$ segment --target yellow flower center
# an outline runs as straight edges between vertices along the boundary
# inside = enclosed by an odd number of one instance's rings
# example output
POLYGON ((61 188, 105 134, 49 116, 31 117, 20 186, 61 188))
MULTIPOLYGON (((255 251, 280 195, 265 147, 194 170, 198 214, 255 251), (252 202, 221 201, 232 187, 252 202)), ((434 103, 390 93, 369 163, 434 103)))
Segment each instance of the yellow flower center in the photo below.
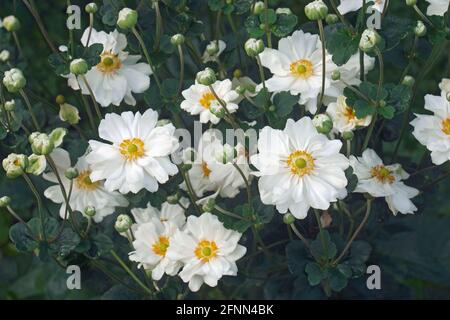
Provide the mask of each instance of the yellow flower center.
POLYGON ((442 121, 442 130, 446 135, 450 135, 450 118, 448 118, 442 121))
POLYGON ((313 73, 313 65, 311 61, 309 60, 302 59, 291 63, 290 67, 290 71, 294 76, 306 79, 310 77, 313 73))
POLYGON ((111 73, 116 71, 121 68, 122 63, 117 54, 114 54, 110 51, 106 51, 101 54, 101 59, 100 63, 97 64, 97 69, 104 73, 111 73))
POLYGON ((201 167, 203 174, 204 177, 209 177, 209 176, 211 172, 211 171, 207 165, 206 162, 202 162, 201 167))
POLYGON ((314 168, 314 160, 313 158, 308 152, 300 150, 297 150, 290 154, 287 160, 286 161, 287 164, 290 168, 292 174, 302 176, 311 173, 311 172, 314 168))
POLYGON ((376 178, 379 182, 392 184, 395 180, 395 178, 392 174, 392 172, 383 165, 379 165, 377 166, 376 166, 371 169, 371 173, 372 177, 376 178))
POLYGON ((92 182, 90 178, 90 175, 91 171, 89 170, 85 170, 87 171, 82 171, 78 176, 75 181, 77 186, 79 189, 90 190, 95 190, 98 186, 99 182, 92 182))
POLYGON ((160 236, 158 240, 152 245, 152 249, 155 254, 164 257, 166 254, 167 250, 169 247, 169 240, 168 238, 164 236, 160 236))
POLYGON ((202 105, 202 107, 206 109, 210 109, 211 105, 212 102, 216 100, 216 99, 213 93, 209 92, 207 92, 203 94, 199 101, 200 105, 202 105))
POLYGON ((347 119, 349 121, 355 120, 356 116, 356 113, 354 109, 350 107, 347 106, 344 111, 343 114, 347 119))
POLYGON ((203 240, 198 243, 198 244, 194 251, 195 254, 198 259, 204 263, 206 263, 217 256, 218 251, 218 247, 214 241, 203 240))
POLYGON ((135 138, 131 139, 126 139, 122 141, 119 147, 120 149, 120 153, 129 161, 133 161, 141 157, 145 154, 144 146, 144 142, 140 139, 138 138, 135 138))

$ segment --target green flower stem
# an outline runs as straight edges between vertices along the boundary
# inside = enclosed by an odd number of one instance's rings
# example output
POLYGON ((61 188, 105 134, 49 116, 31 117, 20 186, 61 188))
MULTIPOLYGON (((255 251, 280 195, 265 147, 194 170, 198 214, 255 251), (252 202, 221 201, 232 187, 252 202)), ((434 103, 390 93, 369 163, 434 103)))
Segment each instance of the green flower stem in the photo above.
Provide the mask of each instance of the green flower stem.
POLYGON ((325 87, 326 67, 326 51, 325 34, 324 30, 323 21, 322 20, 318 20, 318 24, 320 37, 322 44, 322 86, 320 95, 317 104, 317 109, 316 114, 320 113, 320 111, 325 93, 325 87))
POLYGON ((243 172, 237 163, 233 163, 233 165, 239 173, 244 181, 246 187, 247 193, 247 198, 249 206, 252 207, 252 200, 251 189, 250 184, 248 180, 245 176, 243 172))
MULTIPOLYGON (((75 48, 74 37, 74 33, 73 29, 69 29, 69 37, 70 53, 71 57, 74 57, 75 55, 75 48)), ((69 0, 67 0, 67 7, 71 6, 71 1, 69 0)))
POLYGON ((328 246, 326 240, 325 241, 324 229, 320 220, 320 215, 319 210, 315 209, 313 209, 314 213, 319 229, 319 235, 321 240, 324 253, 328 260, 328 246))
POLYGON ((362 146, 361 151, 364 151, 368 146, 371 137, 375 127, 375 125, 378 119, 378 115, 379 114, 375 113, 372 118, 372 121, 369 127, 366 135, 362 146))
POLYGON ((34 236, 33 232, 26 222, 9 206, 6 207, 6 208, 9 213, 17 220, 25 226, 29 233, 33 238, 36 242, 37 241, 40 239, 36 239, 34 236))
POLYGON ((229 23, 237 43, 237 47, 238 55, 239 65, 244 67, 245 70, 247 70, 247 67, 245 59, 243 60, 242 58, 241 41, 239 33, 238 34, 237 29, 232 16, 231 14, 227 14, 227 19, 229 23))
POLYGON ((89 15, 89 29, 88 36, 85 47, 84 51, 84 55, 87 51, 89 46, 92 33, 94 21, 94 15, 95 14, 91 13, 89 15))
POLYGON ((265 78, 264 71, 259 54, 258 56, 257 54, 256 59, 258 66, 260 78, 264 89, 266 89, 265 78))
POLYGON ((93 104, 94 106, 95 111, 100 121, 103 119, 100 109, 95 97, 94 93, 85 76, 86 75, 82 75, 80 76, 84 83, 86 87, 87 88, 93 104))
POLYGON ((198 214, 202 214, 202 210, 200 208, 197 203, 198 198, 194 191, 190 180, 189 174, 188 170, 187 172, 184 172, 178 165, 178 168, 186 185, 187 192, 192 204, 193 204, 194 207, 198 214))
POLYGON ((383 85, 384 79, 384 62, 382 54, 378 47, 376 47, 375 50, 379 63, 379 78, 377 94, 377 100, 379 99, 383 85))
POLYGON ((201 57, 194 45, 187 39, 186 38, 185 42, 188 52, 196 66, 199 68, 203 65, 203 62, 201 57))
POLYGON ((159 1, 155 1, 151 0, 153 2, 156 16, 156 34, 154 46, 154 48, 157 52, 159 50, 160 42, 163 32, 163 23, 159 5, 159 1))
POLYGON ((271 31, 268 24, 268 0, 264 0, 264 7, 265 25, 265 30, 267 38, 267 43, 269 48, 272 48, 272 44, 271 31))
POLYGON ((346 25, 349 30, 353 33, 355 33, 355 29, 351 23, 341 14, 337 8, 337 6, 335 0, 330 0, 330 3, 335 13, 344 25, 346 25))
POLYGON ((340 79, 341 82, 349 89, 363 99, 369 103, 373 103, 375 102, 370 99, 359 90, 346 82, 344 80, 340 79))
POLYGON ((215 204, 214 209, 223 214, 227 216, 229 216, 239 220, 248 221, 250 221, 249 220, 239 215, 229 211, 215 204))
POLYGON ((178 45, 177 47, 178 51, 180 66, 180 75, 177 92, 177 96, 179 96, 181 92, 183 87, 184 73, 184 59, 183 50, 181 45, 178 45))
POLYGON ((25 57, 19 40, 19 37, 18 37, 16 32, 12 32, 13 38, 15 43, 20 57, 24 58, 25 57))
POLYGON ((146 59, 152 70, 153 74, 153 76, 158 87, 161 91, 161 84, 159 79, 156 73, 156 70, 154 65, 151 59, 147 49, 145 45, 145 43, 143 39, 135 27, 134 28, 133 26, 132 31, 134 35, 137 39, 140 45, 146 59))
MULTIPOLYGON (((92 131, 95 135, 96 130, 97 132, 97 127, 96 127, 94 118, 89 105, 85 97, 80 90, 80 94, 83 105, 85 109, 86 114, 87 114, 92 131)), ((79 86, 80 88, 80 85, 79 86)))
POLYGON ((337 204, 338 204, 338 207, 342 213, 343 211, 344 213, 347 217, 349 221, 349 228, 347 236, 347 241, 349 240, 351 235, 352 235, 354 227, 354 219, 352 215, 348 209, 346 208, 345 203, 341 200, 339 200, 337 204))
POLYGON ((44 213, 42 209, 42 200, 38 191, 36 187, 30 178, 25 172, 22 176, 28 185, 35 197, 38 205, 38 209, 39 217, 41 228, 41 240, 43 240, 47 242, 45 230, 44 219, 44 213))
POLYGON ((292 223, 289 225, 296 236, 302 241, 305 246, 305 247, 309 249, 310 247, 309 241, 302 235, 295 225, 295 223, 292 223))
POLYGON ((413 63, 413 61, 415 57, 415 53, 419 38, 416 36, 415 35, 412 48, 408 58, 409 61, 400 78, 399 83, 401 83, 406 75, 407 75, 413 63))
POLYGON ((264 253, 267 257, 269 257, 271 256, 269 251, 267 247, 259 234, 259 233, 255 226, 253 224, 251 228, 251 229, 253 233, 254 238, 256 241, 261 247, 264 253))
POLYGON ((346 143, 346 149, 347 157, 350 157, 351 154, 352 144, 351 140, 347 140, 346 143))
POLYGON ((239 125, 236 122, 234 118, 230 112, 227 108, 226 104, 217 94, 212 85, 208 85, 210 90, 213 94, 216 99, 222 107, 228 117, 228 119, 230 123, 235 130, 239 129, 239 125))
POLYGON ((38 122, 36 117, 34 113, 29 99, 27 95, 23 89, 22 88, 19 92, 23 99, 24 100, 29 112, 34 126, 37 131, 40 131, 41 129, 38 122))
POLYGON ((5 108, 5 104, 6 100, 3 91, 3 85, 0 81, 0 103, 2 110, 2 111, 5 116, 6 121, 7 125, 7 130, 10 131, 11 131, 11 121, 9 112, 7 112, 5 108))
POLYGON ((335 266, 338 264, 345 255, 349 249, 351 245, 366 223, 368 219, 371 212, 372 203, 373 199, 368 199, 366 203, 366 212, 364 217, 360 224, 347 243, 340 255, 334 260, 332 264, 335 266))
POLYGON ((362 51, 358 49, 359 50, 359 54, 360 72, 360 81, 363 82, 366 80, 365 69, 365 60, 364 62, 365 53, 362 51))
POLYGON ((438 178, 433 181, 432 182, 420 187, 419 190, 421 190, 421 193, 425 190, 429 188, 450 177, 450 171, 445 173, 438 178))
POLYGON ((421 18, 424 21, 428 24, 433 27, 435 27, 434 25, 420 9, 417 5, 414 5, 413 7, 416 12, 421 18))
POLYGON ((151 296, 153 295, 153 292, 137 277, 134 273, 125 263, 118 255, 114 250, 111 250, 110 252, 111 254, 120 265, 130 276, 145 292, 151 296))

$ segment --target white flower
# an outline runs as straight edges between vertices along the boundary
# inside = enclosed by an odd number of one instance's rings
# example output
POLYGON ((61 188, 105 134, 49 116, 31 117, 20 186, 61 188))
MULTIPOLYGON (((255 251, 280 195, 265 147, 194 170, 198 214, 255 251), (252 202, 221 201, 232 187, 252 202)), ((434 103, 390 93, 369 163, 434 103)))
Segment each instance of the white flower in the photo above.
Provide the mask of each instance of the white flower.
POLYGON ((441 16, 442 16, 448 11, 450 0, 425 0, 429 3, 430 3, 427 9, 427 15, 430 16, 434 15, 441 16))
POLYGON ((368 193, 374 197, 384 197, 391 211, 395 215, 399 212, 403 214, 414 213, 417 209, 410 199, 418 195, 419 191, 416 189, 405 185, 402 181, 410 177, 402 168, 400 164, 388 165, 384 165, 382 161, 372 149, 367 149, 363 152, 362 157, 357 158, 353 156, 350 157, 350 162, 355 174, 358 178, 358 183, 355 192, 362 193, 368 193))
POLYGON ((207 46, 203 54, 202 59, 203 63, 212 62, 217 62, 219 57, 226 47, 226 43, 224 41, 220 40, 216 41, 217 40, 212 40, 207 46))
POLYGON ((246 248, 238 244, 241 234, 237 232, 225 228, 218 218, 210 213, 203 213, 200 217, 192 216, 188 217, 185 229, 182 231, 177 231, 173 237, 171 243, 167 252, 167 256, 173 260, 179 260, 185 265, 179 275, 184 282, 189 282, 189 289, 194 292, 198 291, 203 283, 212 287, 216 286, 218 281, 225 275, 236 276, 238 270, 235 262, 242 257, 246 252, 246 248))
MULTIPOLYGON (((212 191, 217 192, 221 197, 228 198, 233 198, 239 193, 239 189, 245 187, 245 182, 239 172, 232 163, 236 163, 248 181, 250 174, 250 170, 247 159, 244 146, 238 143, 234 149, 228 144, 223 144, 214 130, 204 132, 199 144, 197 152, 191 149, 186 150, 185 155, 185 163, 192 163, 192 168, 188 172, 189 177, 193 188, 197 196, 202 197, 205 192, 212 191), (189 159, 193 154, 194 160, 189 159)), ((186 190, 184 182, 181 187, 186 190)))
MULTIPOLYGON (((184 225, 186 220, 185 213, 185 209, 178 204, 172 205, 165 201, 161 206, 161 210, 154 207, 149 202, 146 208, 134 208, 130 210, 135 220, 137 225, 149 222, 153 219, 158 219, 161 223, 168 222, 174 225, 179 228, 182 228, 184 225)), ((190 203, 187 198, 181 198, 180 202, 186 209, 190 203)))
MULTIPOLYGON (((79 173, 78 177, 73 180, 72 192, 70 198, 69 204, 73 211, 78 211, 84 214, 85 208, 91 206, 95 208, 96 213, 93 218, 95 222, 101 222, 103 218, 115 212, 115 207, 124 207, 128 206, 128 201, 120 193, 107 191, 104 186, 103 181, 92 182, 90 178, 91 169, 86 161, 85 157, 81 156, 78 160, 75 166, 79 173)), ((43 174, 44 179, 56 184, 44 190, 44 196, 56 203, 61 204, 60 211, 61 218, 66 217, 66 206, 61 189, 56 176, 53 172, 43 174)), ((67 193, 69 192, 70 184, 70 180, 66 178, 64 173, 71 165, 69 154, 65 149, 57 148, 50 154, 55 163, 61 180, 67 193)))
POLYGON ((344 171, 349 165, 348 159, 338 151, 342 148, 342 142, 338 140, 330 140, 324 135, 318 133, 314 127, 310 118, 304 117, 296 122, 289 118, 283 131, 265 127, 261 132, 258 142, 259 153, 251 157, 251 163, 259 170, 254 174, 260 177, 258 185, 262 202, 266 204, 274 204, 279 212, 283 214, 289 211, 298 219, 305 218, 310 207, 325 210, 329 208, 330 203, 346 196, 347 181, 344 171))
POLYGON ((339 96, 336 102, 330 103, 326 111, 333 120, 333 127, 341 133, 352 131, 356 129, 356 127, 364 127, 368 126, 371 122, 373 116, 367 116, 361 119, 357 119, 354 109, 350 106, 347 105, 345 96, 339 96))
MULTIPOLYGON (((93 28, 89 42, 89 46, 99 43, 103 45, 103 51, 100 57, 102 59, 95 67, 91 68, 85 76, 89 85, 92 88, 96 101, 105 108, 111 104, 118 106, 124 100, 127 104, 135 106, 136 102, 132 93, 141 93, 147 90, 150 84, 150 76, 152 73, 150 66, 146 63, 137 63, 141 59, 141 55, 131 55, 125 51, 127 44, 126 36, 115 30, 109 34, 103 31, 98 32, 93 28)), ((88 95, 89 91, 81 78, 69 75, 68 83, 74 90, 78 90, 80 85, 83 94, 88 95)), ((89 31, 89 27, 84 33, 81 40, 82 44, 86 47, 89 31)))
MULTIPOLYGON (((349 12, 356 11, 362 8, 363 1, 361 0, 341 0, 340 4, 338 7, 338 9, 341 14, 345 14, 349 12)), ((385 5, 386 0, 370 0, 366 2, 371 1, 375 3, 368 8, 368 13, 370 9, 370 8, 374 9, 381 13, 383 12, 385 5)))
POLYGON ((99 137, 113 144, 92 140, 88 141, 92 150, 87 157, 87 161, 91 164, 92 172, 90 176, 93 181, 105 179, 105 186, 107 190, 118 190, 124 194, 130 192, 136 193, 144 188, 151 192, 158 191, 158 183, 164 183, 169 179, 169 175, 173 175, 178 172, 177 167, 170 160, 169 155, 178 148, 178 141, 174 136, 175 127, 171 124, 155 127, 158 120, 158 113, 149 108, 144 114, 128 112, 124 112, 120 115, 112 113, 106 115, 99 125, 99 137))
MULTIPOLYGON (((322 45, 318 35, 313 35, 300 30, 294 32, 292 35, 281 39, 278 44, 278 50, 267 48, 260 54, 261 62, 264 67, 269 68, 274 76, 266 81, 267 89, 271 92, 289 91, 293 95, 301 94, 299 104, 305 104, 308 111, 315 114, 317 107, 317 99, 322 87, 322 45)), ((325 86, 327 89, 330 85, 332 71, 337 68, 331 60, 331 56, 327 52, 326 57, 326 73, 325 86)))
POLYGON ((411 124, 414 128, 413 135, 419 142, 427 147, 427 149, 431 151, 431 157, 434 164, 439 165, 449 160, 450 160, 450 103, 447 99, 445 90, 442 89, 441 96, 427 95, 425 97, 425 109, 433 112, 433 115, 424 115, 416 114, 417 118, 412 121, 411 124))
MULTIPOLYGON (((208 86, 203 85, 196 83, 189 88, 183 91, 182 94, 185 99, 181 104, 181 108, 193 115, 200 115, 200 123, 206 123, 210 122, 216 125, 220 120, 220 118, 213 114, 218 112, 223 108, 219 102, 215 97, 208 86)), ((222 81, 217 81, 211 85, 213 89, 221 100, 226 104, 226 107, 230 113, 234 113, 238 109, 238 105, 236 103, 240 96, 232 89, 232 85, 231 80, 227 79, 222 81)))
POLYGON ((162 223, 159 219, 153 218, 151 221, 138 225, 134 233, 135 240, 133 242, 133 246, 135 250, 129 253, 129 259, 132 261, 139 262, 138 267, 142 267, 146 270, 152 270, 152 280, 160 280, 164 274, 173 276, 177 274, 182 265, 181 262, 175 260, 168 257, 167 254, 168 249, 173 245, 173 236, 178 229, 176 225, 166 222, 162 223))
POLYGON ((439 87, 443 93, 444 91, 446 96, 450 93, 450 79, 442 79, 441 84, 440 82, 439 87))

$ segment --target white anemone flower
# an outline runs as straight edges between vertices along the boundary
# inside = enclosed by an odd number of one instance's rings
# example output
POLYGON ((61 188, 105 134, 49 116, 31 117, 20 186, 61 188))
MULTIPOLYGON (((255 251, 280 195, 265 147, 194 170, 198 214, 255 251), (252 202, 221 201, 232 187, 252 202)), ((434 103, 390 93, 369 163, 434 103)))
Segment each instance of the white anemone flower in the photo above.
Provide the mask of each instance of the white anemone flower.
MULTIPOLYGON (((214 115, 221 111, 222 106, 208 86, 203 85, 196 83, 189 88, 183 91, 182 94, 185 100, 181 104, 181 108, 193 115, 199 115, 201 124, 210 122, 214 124, 219 123, 220 118, 214 115)), ((228 79, 221 81, 217 81, 211 86, 221 101, 225 104, 227 109, 230 113, 234 113, 238 108, 237 103, 240 95, 232 89, 232 82, 228 79)))
POLYGON ((436 15, 438 16, 442 16, 448 11, 450 0, 426 0, 429 4, 428 8, 427 9, 427 15, 430 16, 436 15))
POLYGON ((183 268, 179 275, 184 282, 189 284, 190 290, 194 292, 198 291, 203 283, 213 287, 217 286, 218 281, 225 275, 236 276, 238 271, 236 261, 245 255, 246 249, 244 246, 237 244, 243 234, 232 230, 226 229, 216 216, 209 213, 203 213, 200 217, 192 216, 188 217, 185 229, 182 231, 177 231, 173 237, 167 252, 167 256, 173 260, 180 261, 184 264, 183 268))
POLYGON ((427 115, 415 114, 417 118, 412 121, 411 124, 414 128, 413 135, 420 143, 426 146, 431 153, 432 162, 437 165, 442 164, 450 159, 450 103, 447 98, 447 94, 445 90, 442 89, 441 96, 435 96, 429 94, 425 96, 425 109, 433 112, 433 115, 427 115))
POLYGON ((356 117, 355 111, 352 107, 347 105, 345 96, 338 96, 337 101, 329 104, 326 111, 331 118, 333 122, 333 128, 337 130, 338 132, 343 133, 355 130, 358 127, 365 127, 371 124, 372 118, 370 115, 360 119, 356 117))
POLYGON ((402 180, 406 180, 409 176, 402 168, 400 164, 384 165, 382 161, 376 153, 371 149, 366 149, 363 153, 361 157, 350 156, 350 162, 355 174, 358 179, 358 183, 355 192, 360 193, 368 193, 374 197, 384 197, 391 212, 395 215, 399 212, 403 214, 413 214, 417 209, 410 199, 418 195, 419 191, 416 189, 405 185, 402 180))
MULTIPOLYGON (((127 46, 127 40, 125 35, 120 33, 116 30, 109 33, 93 29, 88 45, 87 43, 89 28, 83 34, 81 41, 84 46, 90 46, 98 43, 103 45, 103 51, 100 56, 100 62, 86 73, 85 77, 94 94, 96 100, 101 106, 106 107, 112 104, 116 106, 120 105, 122 101, 129 105, 136 105, 136 100, 131 93, 141 93, 145 91, 149 88, 152 71, 149 65, 143 62, 137 62, 141 59, 141 55, 132 55, 124 51, 127 46)), ((83 94, 88 95, 89 91, 83 80, 79 77, 73 75, 69 75, 68 85, 77 90, 81 87, 83 94)))
POLYGON ((151 192, 157 192, 159 183, 166 183, 170 176, 178 172, 176 165, 172 163, 169 157, 178 147, 178 140, 174 135, 175 128, 171 123, 157 127, 158 115, 156 111, 149 109, 144 113, 124 112, 120 115, 112 113, 106 115, 99 125, 99 137, 109 143, 92 140, 88 141, 92 150, 87 156, 87 161, 91 164, 92 172, 90 176, 93 182, 105 179, 105 186, 108 191, 118 190, 124 194, 129 192, 136 193, 144 188, 151 192))
POLYGON ((167 251, 173 244, 173 236, 178 229, 176 225, 166 222, 162 223, 159 219, 154 218, 149 222, 138 225, 134 233, 135 240, 132 243, 135 250, 129 253, 129 259, 132 261, 138 262, 138 267, 142 267, 146 270, 151 270, 151 275, 153 280, 160 280, 164 274, 175 276, 178 272, 182 265, 182 263, 167 256, 167 251))
POLYGON ((135 220, 137 225, 149 222, 153 219, 158 219, 161 223, 168 222, 174 225, 179 228, 182 228, 184 225, 186 220, 185 213, 185 208, 189 207, 190 201, 186 198, 182 197, 180 200, 181 205, 177 204, 169 204, 168 202, 164 202, 161 206, 160 210, 148 203, 146 208, 134 208, 130 210, 135 220))
POLYGON ((297 219, 304 219, 310 207, 323 210, 328 209, 331 203, 346 196, 346 190, 347 180, 344 171, 350 166, 347 158, 339 152, 342 146, 342 142, 338 140, 330 140, 324 135, 318 133, 309 117, 304 117, 296 122, 289 118, 284 130, 278 130, 268 127, 262 129, 258 142, 258 154, 251 157, 251 163, 259 170, 253 174, 260 177, 258 183, 261 199, 264 204, 274 204, 280 213, 284 214, 290 211, 297 219))
MULTIPOLYGON (((124 207, 128 206, 128 202, 124 196, 115 191, 106 191, 103 181, 92 182, 90 178, 91 169, 86 161, 85 157, 81 156, 78 160, 74 167, 79 171, 78 177, 74 179, 69 203, 72 210, 81 212, 83 214, 87 207, 95 207, 95 214, 93 218, 95 222, 101 222, 103 218, 114 213, 116 207, 124 207)), ((56 203, 61 204, 60 211, 61 218, 68 218, 69 212, 66 216, 66 204, 56 175, 52 172, 43 174, 44 179, 56 184, 44 190, 44 196, 56 203)), ((69 192, 70 186, 70 180, 65 177, 65 170, 71 167, 71 163, 69 155, 67 151, 58 147, 50 154, 55 163, 57 171, 67 193, 69 192)))
MULTIPOLYGON (((341 0, 338 9, 341 14, 347 14, 345 13, 356 11, 362 8, 363 2, 363 0, 341 0)), ((369 7, 368 10, 373 9, 381 13, 382 13, 385 7, 385 4, 386 0, 368 0, 367 3, 371 1, 375 3, 369 7)))

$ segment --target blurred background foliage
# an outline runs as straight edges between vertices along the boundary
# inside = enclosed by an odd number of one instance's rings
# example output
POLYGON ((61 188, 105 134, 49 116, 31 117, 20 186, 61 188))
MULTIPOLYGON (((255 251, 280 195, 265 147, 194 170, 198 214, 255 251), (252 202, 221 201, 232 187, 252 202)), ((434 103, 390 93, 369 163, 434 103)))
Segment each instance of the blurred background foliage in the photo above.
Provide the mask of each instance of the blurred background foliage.
MULTIPOLYGON (((332 298, 385 299, 441 299, 450 297, 450 180, 437 184, 431 183, 449 169, 449 164, 412 176, 407 183, 424 191, 414 201, 419 209, 416 215, 392 216, 382 199, 375 201, 373 213, 368 224, 359 237, 369 243, 371 248, 367 263, 380 266, 382 273, 382 290, 370 290, 366 288, 366 275, 350 280, 347 287, 332 298)), ((8 233, 13 220, 3 209, 0 213, 0 298, 5 299, 133 299, 141 296, 128 288, 129 283, 116 284, 96 268, 82 268, 82 290, 66 290, 66 271, 53 262, 43 262, 35 256, 18 252, 9 239, 8 233)), ((188 298, 238 298, 301 299, 326 298, 319 287, 310 287, 303 271, 306 260, 302 256, 302 246, 295 241, 288 241, 286 229, 279 215, 268 212, 270 224, 260 231, 267 243, 281 242, 273 250, 270 256, 260 254, 249 263, 237 262, 240 268, 238 277, 225 277, 217 288, 203 288, 200 293, 188 298)), ((53 101, 56 95, 63 94, 70 103, 81 107, 80 97, 68 88, 65 79, 57 76, 49 65, 48 58, 51 53, 29 11, 19 0, 0 0, 0 18, 14 13, 20 19, 22 26, 19 35, 25 58, 17 65, 24 71, 28 81, 27 92, 32 97, 34 108, 39 118, 49 129, 62 125, 57 115, 58 107, 53 101)), ((381 31, 392 34, 384 35, 397 39, 396 47, 384 53, 386 64, 386 82, 398 83, 402 73, 408 62, 412 40, 411 26, 417 18, 413 10, 405 10, 404 1, 391 1, 388 16, 391 25, 381 31)), ((147 45, 152 46, 155 24, 154 12, 148 8, 148 1, 103 0, 103 5, 96 16, 95 27, 102 30, 114 30, 116 9, 125 6, 139 9, 141 26, 147 45)), ((248 14, 236 17, 238 39, 231 31, 229 26, 224 24, 221 38, 228 44, 223 59, 229 78, 235 68, 247 65, 245 71, 257 81, 256 67, 242 52, 242 41, 248 37, 244 23, 248 14)), ((69 0, 34 1, 54 44, 67 45, 70 34, 65 25, 67 16, 66 11, 69 0)), ((192 42, 193 49, 202 52, 208 39, 213 39, 215 16, 208 8, 208 0, 191 0, 186 3, 196 18, 204 21, 203 25, 183 23, 184 33, 192 42), (200 37, 201 32, 206 35, 206 40, 200 37)), ((423 112, 424 94, 439 94, 438 85, 442 78, 450 78, 450 52, 448 42, 425 78, 417 87, 413 111, 423 112)), ((27 221, 35 214, 36 208, 32 194, 21 180, 7 180, 2 170, 0 176, 0 195, 9 195, 16 211, 27 221)), ((162 52, 153 52, 157 60, 166 66, 165 75, 177 74, 178 59, 167 41, 173 33, 180 32, 181 19, 174 10, 164 9, 165 35, 162 40, 162 52)), ((409 173, 431 166, 429 152, 413 138, 409 127, 404 142, 401 146, 398 160, 409 173)), ((177 113, 188 127, 192 124, 192 118, 181 113, 176 102, 152 85, 150 91, 139 97, 141 111, 148 104, 157 109, 159 104, 171 107, 159 110, 167 119, 177 113)), ((377 152, 389 163, 401 125, 403 116, 399 114, 380 128, 380 138, 376 145, 377 152)), ((303 14, 304 5, 310 1, 285 1, 271 0, 271 8, 290 7, 298 19, 298 29, 315 30, 303 14)), ((416 54, 411 60, 410 75, 418 76, 433 48, 428 38, 420 38, 416 54)), ((154 204, 161 203, 180 181, 175 181, 152 195, 142 192, 132 197, 131 202, 133 206, 143 206, 149 200, 154 204)), ((18 134, 0 141, 0 155, 2 159, 12 152, 22 152, 27 150, 25 135, 18 134)), ((73 160, 84 152, 86 144, 73 129, 64 144, 70 152, 73 160)), ((127 245, 113 230, 114 217, 108 217, 102 225, 117 247, 127 245)), ((13 42, 4 30, 0 30, 0 50, 7 49, 17 56, 13 42)), ((71 0, 82 8, 82 30, 74 30, 75 41, 79 40, 89 18, 83 11, 84 5, 91 1, 71 0)), ((181 292, 181 281, 174 280, 162 298, 176 298, 181 292)), ((307 219, 300 222, 302 233, 315 235, 313 218, 311 214, 307 219)), ((197 69, 193 59, 188 59, 186 85, 192 82, 197 69)), ((138 52, 137 42, 129 36, 130 51, 138 52)), ((379 77, 376 68, 367 77, 375 83, 379 77)), ((166 0, 170 7, 175 8, 184 1, 166 0)), ((47 186, 41 179, 34 179, 41 191, 47 186)), ((364 200, 355 194, 352 199, 355 207, 364 200)), ((173 81, 166 81, 163 86, 168 91, 173 90, 173 81)), ((46 200, 49 210, 55 212, 56 206, 46 200)), ((339 213, 331 211, 334 221, 340 220, 339 213)), ((120 107, 109 107, 108 111, 118 112, 120 107)), ((350 21, 355 21, 355 14, 349 14, 350 21)), ((330 232, 338 231, 331 225, 330 232)), ((243 199, 239 197, 234 200, 238 203, 243 199)))

